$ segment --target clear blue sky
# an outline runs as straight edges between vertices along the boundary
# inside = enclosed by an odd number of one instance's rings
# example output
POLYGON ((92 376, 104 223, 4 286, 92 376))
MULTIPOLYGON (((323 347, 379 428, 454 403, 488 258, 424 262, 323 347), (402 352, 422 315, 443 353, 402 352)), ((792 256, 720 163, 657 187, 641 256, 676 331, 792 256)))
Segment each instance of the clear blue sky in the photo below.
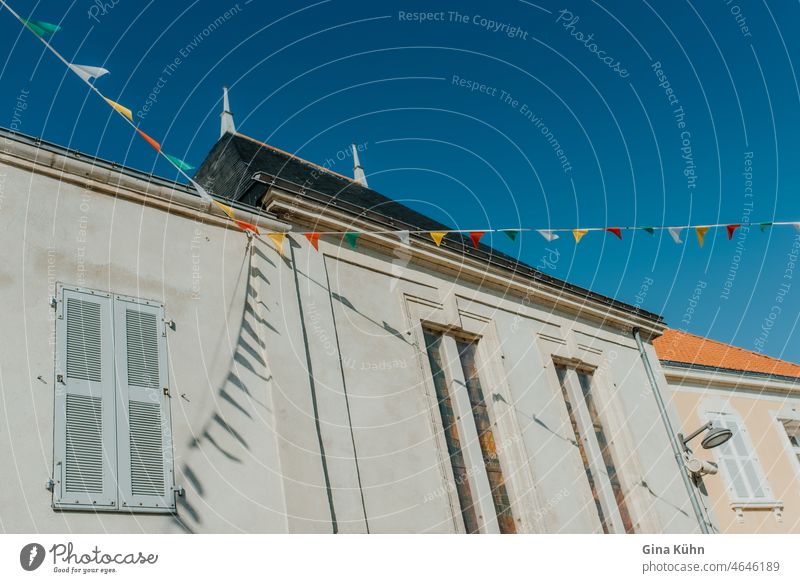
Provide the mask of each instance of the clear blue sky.
MULTIPOLYGON (((333 159, 352 141, 366 144, 362 159, 371 187, 459 228, 554 227, 755 222, 800 219, 798 144, 800 97, 794 63, 800 63, 800 5, 787 2, 568 1, 430 2, 358 2, 335 0, 313 4, 252 1, 143 2, 118 1, 35 2, 16 0, 11 5, 25 16, 62 24, 52 43, 75 63, 104 66, 113 73, 97 82, 101 91, 140 112, 154 87, 162 86, 149 111, 138 118, 141 128, 162 141, 165 150, 198 165, 218 137, 221 87, 228 84, 239 131, 318 163, 333 159), (420 11, 438 13, 425 22, 410 19, 420 11), (752 170, 752 192, 747 191, 745 170, 752 170)), ((680 247, 668 237, 626 233, 622 243, 609 234, 589 234, 577 248, 569 236, 549 244, 535 233, 511 242, 501 235, 488 242, 557 277, 664 315, 670 326, 799 362, 800 346, 796 339, 800 301, 800 274, 790 258, 797 232, 785 226, 728 241, 724 231, 710 232, 701 250, 693 232, 680 247)), ((5 58, 0 73, 0 125, 172 178, 174 173, 52 56, 4 10, 0 15, 0 41, 5 58), (22 95, 27 109, 16 106, 22 95)), ((349 174, 353 163, 338 160, 332 169, 349 174)))

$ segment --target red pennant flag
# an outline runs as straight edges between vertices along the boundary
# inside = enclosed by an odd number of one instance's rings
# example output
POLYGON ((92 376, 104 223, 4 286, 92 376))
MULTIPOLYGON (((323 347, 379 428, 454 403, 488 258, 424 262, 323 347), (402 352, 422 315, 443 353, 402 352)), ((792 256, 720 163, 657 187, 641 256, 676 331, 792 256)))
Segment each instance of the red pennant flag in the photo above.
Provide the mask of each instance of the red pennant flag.
POLYGON ((243 221, 235 220, 235 222, 242 230, 247 231, 251 231, 257 234, 261 234, 257 227, 253 224, 249 223, 243 221))
POLYGON ((314 249, 318 251, 318 242, 320 237, 320 233, 305 233, 304 235, 308 240, 314 248, 314 249))
POLYGON ((608 228, 605 230, 613 234, 622 241, 622 236, 621 229, 616 227, 612 228, 608 228))
POLYGON ((480 231, 472 231, 474 232, 470 232, 470 237, 472 241, 473 246, 477 249, 479 245, 480 240, 485 233, 486 232, 480 231))
POLYGON ((161 145, 155 140, 139 129, 137 127, 136 130, 158 153, 161 149, 161 145))
POLYGON ((738 224, 731 224, 726 227, 728 235, 728 239, 731 240, 735 231, 742 225, 738 224))

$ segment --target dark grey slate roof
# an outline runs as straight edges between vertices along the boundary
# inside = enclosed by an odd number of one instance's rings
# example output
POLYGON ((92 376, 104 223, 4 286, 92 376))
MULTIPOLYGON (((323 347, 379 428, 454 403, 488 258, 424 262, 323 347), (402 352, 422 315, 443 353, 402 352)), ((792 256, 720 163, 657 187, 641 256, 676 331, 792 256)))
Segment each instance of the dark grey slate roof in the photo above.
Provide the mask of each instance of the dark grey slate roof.
MULTIPOLYGON (((322 203, 347 209, 356 215, 369 218, 398 229, 419 230, 447 230, 451 228, 348 178, 261 142, 240 134, 225 134, 214 146, 195 174, 194 179, 218 197, 228 198, 231 202, 258 209, 260 200, 271 183, 282 186, 322 203)), ((482 243, 474 250, 470 238, 466 235, 449 235, 445 244, 447 248, 469 254, 523 275, 553 284, 557 287, 577 293, 596 302, 628 311, 657 322, 663 322, 661 316, 551 277, 516 259, 482 243)))

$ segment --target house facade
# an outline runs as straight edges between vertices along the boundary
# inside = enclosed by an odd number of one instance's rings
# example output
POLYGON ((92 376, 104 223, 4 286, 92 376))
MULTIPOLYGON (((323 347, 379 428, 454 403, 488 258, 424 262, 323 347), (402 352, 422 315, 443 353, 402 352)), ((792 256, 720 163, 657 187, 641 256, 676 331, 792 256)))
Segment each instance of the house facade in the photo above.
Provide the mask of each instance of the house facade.
POLYGON ((8 131, 1 133, 0 291, 9 309, 0 312, 3 348, 0 352, 0 463, 7 477, 0 493, 0 530, 10 532, 533 533, 697 533, 699 526, 655 393, 670 390, 659 369, 652 341, 665 330, 661 317, 547 276, 483 244, 474 249, 467 238, 448 237, 440 247, 417 231, 444 227, 368 188, 363 171, 353 180, 235 132, 231 118, 223 116, 223 133, 194 178, 264 233, 287 233, 283 253, 265 237, 248 237, 188 187, 8 131), (327 232, 361 232, 353 247, 327 232), (301 233, 322 231, 317 250, 301 233), (407 245, 394 232, 411 230, 407 245))
POLYGON ((727 533, 796 533, 800 528, 800 366, 787 362, 675 330, 668 330, 654 342, 662 369, 671 388, 672 402, 681 420, 681 430, 686 434, 709 421, 734 433, 730 441, 709 451, 696 448, 704 458, 718 465, 718 474, 703 477, 700 489, 705 506, 716 531, 727 533))

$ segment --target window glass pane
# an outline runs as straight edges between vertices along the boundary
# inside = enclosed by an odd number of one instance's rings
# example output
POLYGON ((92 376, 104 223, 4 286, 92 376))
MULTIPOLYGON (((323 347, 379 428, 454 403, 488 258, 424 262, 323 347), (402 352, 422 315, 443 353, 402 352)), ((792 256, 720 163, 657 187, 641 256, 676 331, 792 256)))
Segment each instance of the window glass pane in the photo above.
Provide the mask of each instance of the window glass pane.
POLYGON ((458 497, 466 533, 479 533, 478 523, 469 482, 469 476, 461 448, 456 420, 450 397, 441 354, 441 335, 436 333, 425 330, 424 336, 440 413, 443 424, 443 430, 454 477, 456 490, 458 497))
POLYGON ((565 384, 567 371, 566 367, 562 365, 556 365, 555 367, 575 439, 575 444, 578 448, 595 505, 604 533, 610 532, 610 530, 600 498, 594 476, 590 467, 582 433, 580 430, 572 402, 565 384))
POLYGON ((457 341, 457 346, 472 410, 473 417, 479 438, 483 459, 490 485, 499 527, 501 533, 515 533, 516 529, 497 451, 494 437, 475 358, 476 348, 475 343, 457 341))
POLYGON ((606 473, 610 483, 625 531, 629 533, 633 533, 633 524, 627 506, 610 445, 608 440, 591 390, 592 378, 590 374, 582 371, 578 371, 578 376, 581 388, 592 423, 595 436, 604 462, 606 473))

